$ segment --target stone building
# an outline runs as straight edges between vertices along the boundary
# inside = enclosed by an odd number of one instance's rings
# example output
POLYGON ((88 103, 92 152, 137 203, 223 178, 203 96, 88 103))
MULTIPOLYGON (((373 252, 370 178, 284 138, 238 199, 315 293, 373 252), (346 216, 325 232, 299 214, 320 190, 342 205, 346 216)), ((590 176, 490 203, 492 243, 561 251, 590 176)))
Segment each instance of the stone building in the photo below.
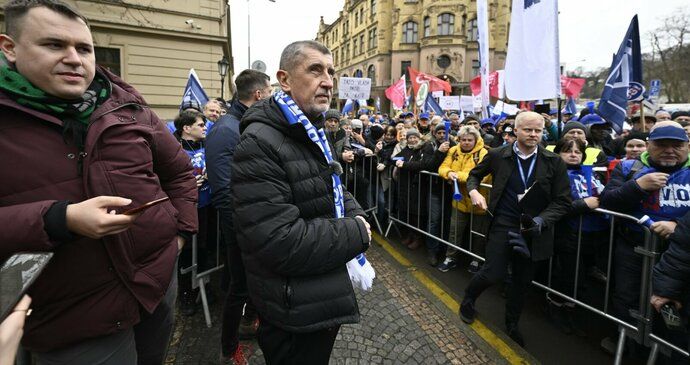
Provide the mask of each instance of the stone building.
MULTIPOLYGON (((194 68, 209 97, 221 96, 221 83, 217 63, 224 56, 233 64, 230 39, 229 8, 226 1, 216 0, 135 0, 122 1, 100 0, 65 0, 72 6, 88 18, 93 33, 97 63, 107 67, 137 89, 157 114, 163 119, 171 119, 177 114, 190 68, 194 68)), ((225 99, 230 98, 228 80, 232 80, 232 68, 225 79, 225 99)), ((4 14, 0 12, 0 23, 4 23, 4 14)), ((8 1, 0 0, 1 5, 8 1)))
MULTIPOLYGON (((337 77, 348 76, 372 78, 372 92, 368 105, 373 105, 375 98, 380 97, 382 110, 390 111, 390 102, 385 98, 384 90, 406 73, 408 66, 447 80, 452 84, 454 95, 469 94, 469 81, 479 73, 479 58, 477 34, 476 0, 346 0, 338 18, 332 24, 325 24, 322 17, 316 39, 330 48, 333 54, 337 77)), ((502 69, 505 63, 510 15, 510 0, 488 0, 489 10, 490 54, 490 70, 502 69)), ((340 109, 345 101, 337 99, 337 79, 336 81, 333 106, 340 109)))

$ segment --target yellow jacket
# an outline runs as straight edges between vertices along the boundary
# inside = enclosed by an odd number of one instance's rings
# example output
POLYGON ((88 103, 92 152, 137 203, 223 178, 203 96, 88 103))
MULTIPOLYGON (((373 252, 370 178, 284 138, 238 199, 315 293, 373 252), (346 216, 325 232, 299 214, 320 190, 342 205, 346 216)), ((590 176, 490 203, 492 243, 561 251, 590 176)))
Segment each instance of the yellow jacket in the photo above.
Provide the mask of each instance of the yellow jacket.
MULTIPOLYGON (((459 201, 453 201, 453 206, 457 209, 464 213, 471 213, 473 206, 466 187, 466 183, 470 172, 488 153, 484 146, 484 141, 480 138, 472 150, 466 153, 462 152, 459 145, 450 148, 443 162, 439 168, 438 172, 441 177, 448 180, 448 174, 452 171, 458 174, 458 184, 463 198, 459 201)), ((479 188, 480 193, 487 199, 489 195, 488 188, 479 188)), ((478 208, 474 208, 474 213, 481 215, 485 214, 484 210, 478 208)), ((484 178, 482 182, 489 184, 491 183, 491 174, 484 178)))

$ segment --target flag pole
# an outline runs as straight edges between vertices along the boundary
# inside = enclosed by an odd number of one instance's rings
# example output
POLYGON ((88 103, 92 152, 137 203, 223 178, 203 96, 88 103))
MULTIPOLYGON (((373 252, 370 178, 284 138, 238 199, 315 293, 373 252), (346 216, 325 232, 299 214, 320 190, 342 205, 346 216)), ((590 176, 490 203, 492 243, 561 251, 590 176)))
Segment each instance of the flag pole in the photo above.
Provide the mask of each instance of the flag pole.
POLYGON ((642 124, 642 133, 646 133, 646 122, 645 118, 643 101, 640 101, 640 121, 642 124))
POLYGON ((557 99, 558 110, 557 113, 557 132, 558 136, 557 137, 557 141, 561 138, 562 126, 562 109, 561 111, 562 99, 560 95, 557 99))

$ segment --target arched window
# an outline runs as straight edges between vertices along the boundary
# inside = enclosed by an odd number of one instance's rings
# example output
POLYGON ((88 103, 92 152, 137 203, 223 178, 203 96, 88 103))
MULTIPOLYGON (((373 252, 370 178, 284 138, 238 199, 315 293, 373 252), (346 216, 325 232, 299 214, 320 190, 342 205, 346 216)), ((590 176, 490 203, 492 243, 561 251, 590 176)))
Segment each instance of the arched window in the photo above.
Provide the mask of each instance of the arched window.
POLYGON ((450 13, 443 13, 438 16, 438 26, 437 35, 452 35, 454 32, 454 15, 450 13))
POLYGON ((412 21, 409 21, 403 24, 402 43, 414 43, 418 42, 418 26, 416 22, 412 21))
POLYGON ((371 84, 372 86, 376 86, 376 80, 375 69, 374 65, 370 65, 367 70, 367 78, 371 79, 371 84))
POLYGON ((370 12, 372 16, 376 14, 376 0, 371 0, 370 3, 370 12))
POLYGON ((467 41, 477 41, 478 39, 478 29, 477 18, 470 20, 468 24, 466 38, 467 36, 467 41))
POLYGON ((425 16, 427 17, 424 17, 424 37, 429 37, 431 34, 431 28, 430 30, 431 21, 429 16, 425 16))

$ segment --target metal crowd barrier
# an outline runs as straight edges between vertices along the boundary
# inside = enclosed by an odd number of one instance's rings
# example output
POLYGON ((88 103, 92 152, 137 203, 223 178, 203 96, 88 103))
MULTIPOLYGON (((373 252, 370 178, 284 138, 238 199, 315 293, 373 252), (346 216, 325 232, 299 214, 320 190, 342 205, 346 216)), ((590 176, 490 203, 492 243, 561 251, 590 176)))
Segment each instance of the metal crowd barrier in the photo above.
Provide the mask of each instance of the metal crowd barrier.
POLYGON ((190 279, 192 282, 192 289, 199 288, 199 293, 201 298, 206 324, 208 328, 212 328, 212 323, 206 290, 206 285, 210 280, 210 275, 224 268, 224 264, 221 261, 221 257, 220 242, 221 238, 220 221, 220 215, 217 213, 216 220, 216 258, 215 266, 209 269, 199 272, 198 257, 198 251, 197 235, 195 234, 192 239, 192 262, 190 266, 186 268, 180 268, 180 272, 184 275, 190 273, 190 279))
MULTIPOLYGON (((653 269, 661 254, 661 239, 645 226, 638 223, 638 218, 625 214, 600 208, 592 211, 610 217, 606 279, 603 308, 599 308, 578 298, 578 289, 580 285, 580 266, 582 246, 582 215, 577 232, 577 247, 573 289, 573 293, 563 293, 552 288, 553 256, 548 262, 548 279, 546 284, 535 281, 531 281, 534 286, 559 297, 610 321, 618 326, 618 338, 614 363, 617 365, 622 363, 625 340, 628 336, 639 344, 651 348, 647 364, 654 364, 659 351, 667 355, 674 352, 686 357, 690 357, 687 350, 682 349, 651 331, 656 317, 654 307, 649 303, 652 294, 651 281, 653 269), (635 248, 635 252, 642 255, 641 287, 639 293, 639 307, 629 311, 636 323, 629 323, 609 312, 609 303, 611 295, 611 275, 616 237, 615 228, 618 221, 637 224, 645 235, 643 245, 635 248)), ((477 260, 485 261, 484 257, 472 252, 472 241, 474 236, 484 236, 483 232, 474 229, 474 210, 470 214, 468 249, 445 239, 444 222, 449 212, 445 212, 446 204, 441 203, 441 233, 433 236, 429 231, 431 216, 430 207, 427 203, 431 201, 433 183, 439 183, 438 179, 442 179, 438 174, 422 171, 413 175, 407 174, 406 214, 400 215, 401 208, 396 196, 401 180, 391 179, 388 191, 387 209, 389 214, 389 222, 383 235, 387 237, 392 227, 403 226, 434 239, 460 252, 477 260), (411 194, 417 194, 417 213, 427 208, 427 226, 422 225, 418 213, 416 222, 410 220, 410 198, 411 194), (428 179, 427 200, 421 200, 423 178, 428 179), (410 183, 414 179, 418 179, 418 191, 410 191, 410 183)), ((446 191, 454 189, 444 181, 440 181, 442 198, 448 198, 446 191)), ((456 240, 461 240, 462 232, 456 232, 456 240)), ((480 184, 484 187, 491 188, 489 184, 480 184)))
POLYGON ((369 214, 373 219, 379 232, 381 231, 381 226, 376 213, 379 207, 379 194, 382 188, 380 175, 377 169, 378 159, 376 155, 368 156, 358 157, 351 163, 343 163, 343 182, 355 199, 364 197, 364 201, 357 201, 364 207, 365 213, 369 214))

